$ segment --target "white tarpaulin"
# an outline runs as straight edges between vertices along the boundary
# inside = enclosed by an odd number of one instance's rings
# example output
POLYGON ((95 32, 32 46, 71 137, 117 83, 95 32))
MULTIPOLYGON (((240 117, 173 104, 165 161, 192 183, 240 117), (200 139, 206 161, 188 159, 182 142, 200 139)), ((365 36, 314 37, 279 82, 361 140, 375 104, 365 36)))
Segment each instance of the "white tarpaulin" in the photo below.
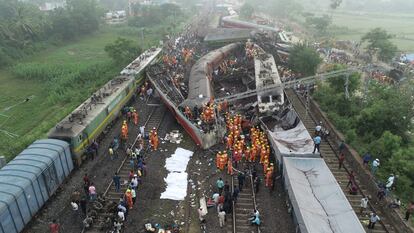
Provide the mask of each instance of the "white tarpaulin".
POLYGON ((314 144, 312 139, 310 135, 302 122, 300 121, 297 126, 293 128, 288 130, 284 130, 281 128, 275 128, 270 134, 272 138, 275 142, 277 147, 281 154, 296 154, 294 155, 303 154, 310 154, 313 152, 314 144))
POLYGON ((332 173, 327 166, 323 159, 319 158, 302 158, 284 157, 283 168, 285 186, 288 192, 301 233, 365 233, 364 229, 332 173))
POLYGON ((166 163, 165 168, 170 172, 164 179, 167 185, 165 192, 161 193, 160 199, 180 200, 184 200, 187 194, 187 179, 188 175, 185 171, 188 163, 190 159, 194 152, 181 148, 177 148, 174 154, 170 157, 166 159, 166 163))
POLYGON ((281 166, 283 162, 283 157, 311 157, 318 158, 321 156, 316 152, 314 155, 313 152, 314 145, 313 140, 309 134, 303 123, 300 121, 297 126, 289 130, 285 130, 279 127, 274 127, 273 131, 267 130, 268 137, 270 141, 271 145, 274 150, 277 160, 281 166))

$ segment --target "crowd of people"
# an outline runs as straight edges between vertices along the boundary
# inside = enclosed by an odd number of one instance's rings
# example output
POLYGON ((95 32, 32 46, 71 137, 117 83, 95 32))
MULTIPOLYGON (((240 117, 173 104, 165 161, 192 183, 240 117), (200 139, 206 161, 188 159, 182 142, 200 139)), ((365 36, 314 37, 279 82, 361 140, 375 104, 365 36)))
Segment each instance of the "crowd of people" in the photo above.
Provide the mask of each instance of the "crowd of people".
MULTIPOLYGON (((381 201, 386 197, 390 195, 391 192, 397 188, 398 175, 392 173, 385 182, 378 182, 378 189, 376 197, 377 203, 381 201)), ((372 155, 368 152, 363 155, 362 159, 363 167, 369 170, 374 177, 380 166, 380 159, 377 158, 373 159, 372 155)), ((313 142, 314 140, 314 151, 312 152, 319 151, 322 139, 327 139, 327 137, 322 137, 324 130, 324 128, 321 121, 315 128, 313 142)), ((358 185, 356 181, 356 175, 354 171, 350 169, 348 176, 348 182, 345 188, 349 188, 348 193, 351 195, 357 195, 359 190, 358 185)), ((346 145, 343 140, 338 147, 338 169, 344 168, 345 156, 345 151, 346 145)), ((369 219, 366 223, 369 229, 374 229, 375 223, 380 221, 380 217, 374 211, 369 214, 369 219)), ((360 214, 363 214, 367 210, 369 201, 371 200, 371 195, 361 197, 360 208, 360 214)), ((410 202, 406 209, 405 216, 405 220, 408 221, 410 217, 414 210, 414 202, 410 202)), ((394 198, 392 202, 388 204, 388 208, 392 209, 401 207, 401 200, 398 198, 394 198)))
MULTIPOLYGON (((220 172, 224 172, 231 176, 237 176, 238 185, 234 185, 232 191, 228 182, 220 178, 216 182, 216 190, 212 196, 212 198, 207 204, 208 207, 215 207, 218 215, 220 228, 224 226, 225 218, 226 214, 230 214, 232 210, 232 202, 237 203, 239 193, 243 191, 245 184, 248 180, 252 179, 254 192, 258 194, 261 183, 261 178, 257 173, 257 166, 263 167, 263 178, 265 181, 265 185, 270 191, 274 189, 276 177, 275 178, 276 171, 270 155, 270 146, 266 134, 258 127, 247 126, 242 124, 243 120, 242 114, 234 114, 226 113, 226 121, 227 131, 224 139, 225 143, 225 150, 218 151, 216 155, 216 167, 220 172)), ((259 212, 256 208, 251 217, 247 219, 252 225, 260 225, 261 222, 259 212)), ((198 209, 200 221, 205 221, 205 211, 198 209)))
MULTIPOLYGON (((123 154, 128 157, 130 168, 128 179, 122 180, 121 176, 115 172, 112 178, 115 192, 119 194, 120 198, 119 201, 113 209, 105 205, 113 215, 107 219, 106 226, 112 229, 112 232, 117 233, 123 228, 129 212, 133 208, 137 198, 137 190, 142 183, 142 179, 147 173, 144 151, 150 148, 155 151, 158 149, 159 138, 156 128, 151 129, 148 135, 145 134, 145 125, 139 126, 139 116, 137 110, 132 107, 126 106, 122 111, 123 120, 120 132, 120 139, 115 136, 108 149, 108 157, 112 160, 118 159, 119 155, 123 154), (139 132, 135 146, 128 144, 128 138, 131 133, 130 128, 132 127, 139 132)), ((82 179, 83 193, 77 190, 72 193, 70 203, 73 210, 79 216, 84 228, 87 229, 93 225, 98 216, 98 209, 102 208, 108 201, 101 197, 103 190, 96 186, 89 175, 85 174, 82 179)), ((137 91, 146 93, 140 96, 144 98, 148 98, 147 90, 151 88, 147 82, 144 87, 137 91)), ((55 221, 50 226, 51 232, 59 232, 60 224, 55 221)), ((96 157, 98 150, 98 144, 94 141, 94 157, 96 157)))

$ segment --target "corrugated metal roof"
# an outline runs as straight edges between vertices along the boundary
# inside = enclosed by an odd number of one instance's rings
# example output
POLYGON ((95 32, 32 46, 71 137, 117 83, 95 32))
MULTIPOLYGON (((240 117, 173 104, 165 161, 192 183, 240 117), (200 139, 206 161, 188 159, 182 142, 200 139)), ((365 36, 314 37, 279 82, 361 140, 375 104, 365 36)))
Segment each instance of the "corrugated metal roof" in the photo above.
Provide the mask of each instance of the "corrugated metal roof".
MULTIPOLYGON (((36 180, 46 169, 52 165, 55 160, 60 160, 60 155, 63 154, 68 153, 69 149, 69 144, 63 141, 52 139, 45 139, 43 140, 39 140, 35 142, 17 156, 0 170, 0 213, 9 203, 14 202, 14 199, 20 195, 26 187, 31 186, 32 182, 36 180)), ((73 168, 72 160, 67 159, 62 163, 66 163, 65 166, 69 167, 67 176, 73 168)), ((69 152, 66 157, 71 157, 69 152)))

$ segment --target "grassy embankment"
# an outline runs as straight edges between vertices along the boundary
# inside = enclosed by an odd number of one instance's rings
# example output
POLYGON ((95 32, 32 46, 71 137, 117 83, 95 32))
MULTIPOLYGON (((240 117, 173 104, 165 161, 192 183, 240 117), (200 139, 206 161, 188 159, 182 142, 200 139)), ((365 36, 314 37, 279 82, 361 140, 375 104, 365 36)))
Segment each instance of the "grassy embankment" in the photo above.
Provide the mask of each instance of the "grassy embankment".
POLYGON ((403 51, 414 52, 414 15, 402 14, 388 14, 372 13, 344 12, 338 11, 333 14, 333 25, 344 28, 333 30, 333 35, 339 39, 354 40, 358 41, 366 33, 373 28, 380 27, 395 35, 395 38, 391 41, 398 46, 399 50, 403 51))
POLYGON ((115 26, 105 26, 98 32, 62 46, 52 47, 20 62, 15 66, 0 70, 0 115, 0 151, 0 155, 4 155, 9 161, 32 142, 37 139, 46 137, 48 130, 80 104, 102 85, 118 74, 122 67, 115 66, 104 50, 105 45, 112 43, 118 36, 136 41, 140 47, 145 48, 156 45, 165 32, 159 28, 147 30, 143 41, 140 29, 117 25, 115 26), (19 135, 14 138, 7 136, 1 129, 19 135), (19 104, 22 100, 30 96, 34 96, 30 101, 19 104), (10 116, 9 120, 4 116, 10 116), (11 106, 15 106, 7 110, 11 106))

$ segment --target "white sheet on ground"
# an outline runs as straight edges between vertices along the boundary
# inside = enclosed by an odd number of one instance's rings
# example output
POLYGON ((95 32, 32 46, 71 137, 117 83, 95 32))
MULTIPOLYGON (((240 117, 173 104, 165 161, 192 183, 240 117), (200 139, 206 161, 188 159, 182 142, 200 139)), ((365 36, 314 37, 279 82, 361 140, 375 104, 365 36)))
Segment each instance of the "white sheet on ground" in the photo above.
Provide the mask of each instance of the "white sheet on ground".
POLYGON ((164 179, 167 185, 166 189, 161 195, 160 199, 180 200, 184 200, 187 194, 187 182, 188 174, 184 171, 186 171, 187 165, 190 159, 194 152, 181 148, 177 148, 174 154, 170 157, 166 159, 166 164, 165 166, 169 173, 164 179))
POLYGON ((166 166, 165 164, 166 169, 170 172, 185 172, 187 165, 190 159, 193 154, 193 152, 182 148, 177 148, 174 154, 172 154, 172 156, 166 159, 166 166))

